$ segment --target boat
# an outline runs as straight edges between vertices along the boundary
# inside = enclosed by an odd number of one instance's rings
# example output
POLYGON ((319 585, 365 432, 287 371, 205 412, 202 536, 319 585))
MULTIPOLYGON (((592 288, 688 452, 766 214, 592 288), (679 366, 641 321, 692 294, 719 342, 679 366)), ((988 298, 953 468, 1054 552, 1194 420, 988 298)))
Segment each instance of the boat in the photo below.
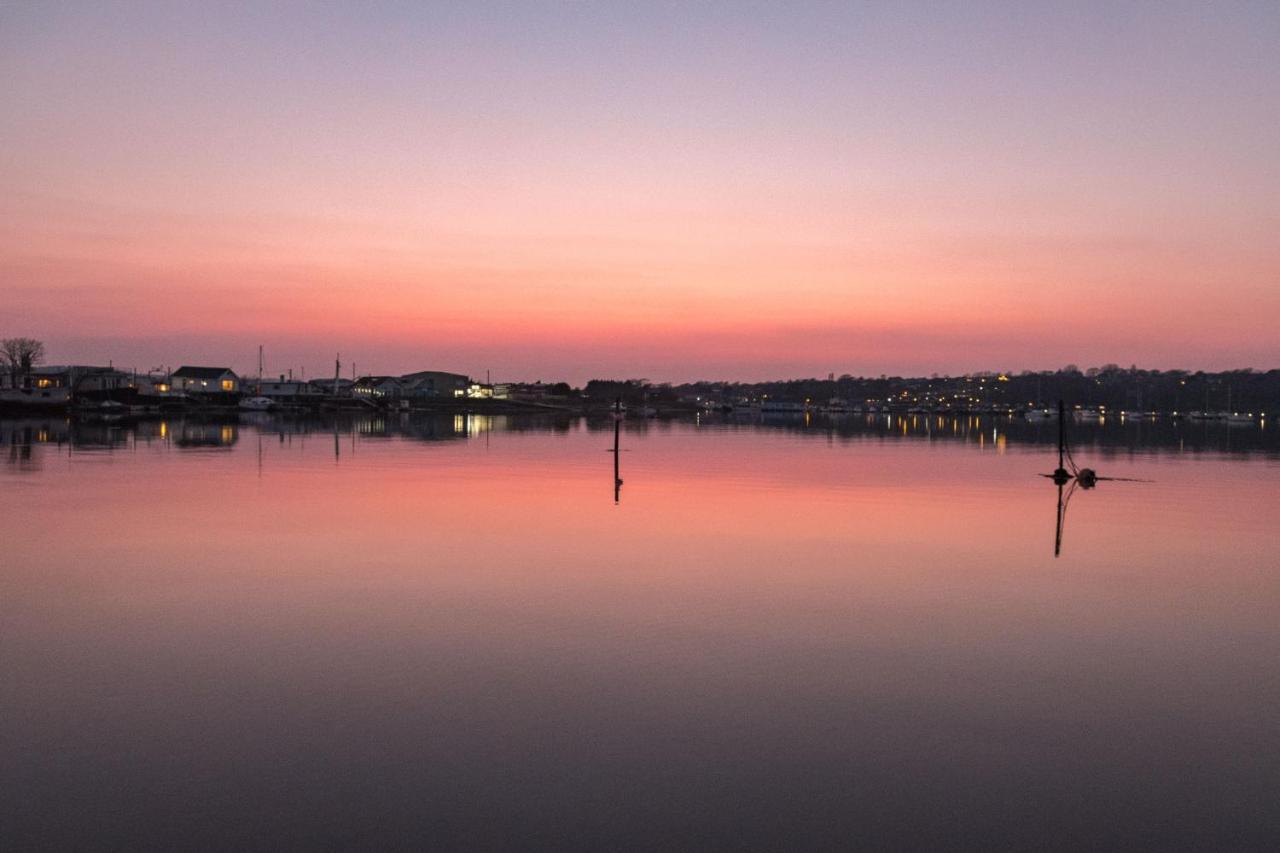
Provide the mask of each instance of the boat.
POLYGON ((238 405, 241 410, 246 411, 269 411, 275 407, 275 402, 269 398, 260 396, 242 398, 238 405))
POLYGON ((1254 417, 1252 413, 1245 413, 1233 412, 1227 416, 1227 422, 1233 424, 1254 423, 1254 417))
POLYGON ((1023 414, 1026 421, 1042 421, 1051 419, 1055 416, 1049 409, 1030 409, 1023 414))
POLYGON ((1087 408, 1085 409, 1079 409, 1074 412, 1075 419, 1082 422, 1096 422, 1101 420, 1102 416, 1100 412, 1096 409, 1087 408))

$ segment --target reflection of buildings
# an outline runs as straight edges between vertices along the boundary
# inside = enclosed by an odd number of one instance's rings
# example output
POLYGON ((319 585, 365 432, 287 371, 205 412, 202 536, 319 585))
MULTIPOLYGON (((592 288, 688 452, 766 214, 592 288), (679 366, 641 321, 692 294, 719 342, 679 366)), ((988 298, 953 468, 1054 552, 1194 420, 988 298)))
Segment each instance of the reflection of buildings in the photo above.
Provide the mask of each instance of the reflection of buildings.
POLYGON ((209 449, 230 448, 237 443, 239 436, 239 427, 235 424, 227 423, 182 421, 170 433, 175 446, 186 449, 209 449))

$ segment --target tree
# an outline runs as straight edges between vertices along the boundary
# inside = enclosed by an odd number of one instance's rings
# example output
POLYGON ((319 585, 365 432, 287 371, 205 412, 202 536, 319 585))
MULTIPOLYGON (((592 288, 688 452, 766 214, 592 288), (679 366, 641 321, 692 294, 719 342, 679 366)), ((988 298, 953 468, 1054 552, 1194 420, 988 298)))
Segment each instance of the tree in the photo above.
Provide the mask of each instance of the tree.
POLYGON ((33 367, 44 359, 44 346, 42 342, 31 338, 7 338, 0 341, 0 367, 8 371, 12 387, 17 387, 20 379, 29 375, 33 367))

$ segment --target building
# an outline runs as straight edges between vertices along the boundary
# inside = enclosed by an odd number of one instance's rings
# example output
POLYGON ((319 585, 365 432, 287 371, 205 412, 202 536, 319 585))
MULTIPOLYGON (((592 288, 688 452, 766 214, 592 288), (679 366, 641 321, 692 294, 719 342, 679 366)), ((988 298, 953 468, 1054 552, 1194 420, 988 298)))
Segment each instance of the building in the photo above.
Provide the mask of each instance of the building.
POLYGON ((282 375, 278 380, 270 380, 254 381, 249 384, 255 395, 282 402, 291 401, 301 401, 323 396, 326 392, 318 390, 311 382, 288 380, 282 375))
POLYGON ((137 387, 132 374, 110 368, 80 368, 71 385, 73 395, 100 395, 137 387))
POLYGON ((376 400, 395 399, 401 397, 404 392, 404 384, 400 377, 388 376, 362 376, 351 387, 351 392, 354 397, 376 400))
POLYGON ((467 397, 472 384, 468 376, 440 371, 422 371, 401 376, 407 396, 417 397, 448 398, 467 397))
POLYGON ((182 366, 171 375, 171 386, 173 390, 194 394, 206 394, 237 393, 241 391, 241 380, 230 368, 216 367, 182 366))
POLYGON ((354 384, 353 379, 343 378, 335 379, 311 379, 308 383, 311 387, 313 395, 329 396, 333 395, 351 397, 354 384))

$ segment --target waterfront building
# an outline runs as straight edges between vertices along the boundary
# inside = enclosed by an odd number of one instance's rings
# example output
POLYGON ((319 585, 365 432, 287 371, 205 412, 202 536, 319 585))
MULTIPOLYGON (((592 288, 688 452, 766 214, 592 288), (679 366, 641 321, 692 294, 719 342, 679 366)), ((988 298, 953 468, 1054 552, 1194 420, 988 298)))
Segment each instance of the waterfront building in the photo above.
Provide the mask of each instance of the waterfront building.
POLYGON ((257 396, 263 397, 277 402, 296 401, 303 401, 332 393, 332 380, 329 380, 329 391, 320 390, 310 382, 287 380, 284 376, 280 376, 278 380, 274 379, 251 383, 257 396))
POLYGON ((404 395, 405 388, 401 378, 393 376, 362 376, 351 386, 351 391, 354 396, 367 399, 395 399, 404 395))
POLYGON ((469 391, 473 384, 468 376, 441 371, 420 371, 402 376, 401 380, 404 385, 406 396, 417 397, 443 398, 447 399, 470 396, 469 391))
POLYGON ((213 394, 236 393, 241 391, 241 379, 230 368, 220 367, 182 366, 171 375, 171 386, 174 391, 180 391, 192 394, 213 394))

